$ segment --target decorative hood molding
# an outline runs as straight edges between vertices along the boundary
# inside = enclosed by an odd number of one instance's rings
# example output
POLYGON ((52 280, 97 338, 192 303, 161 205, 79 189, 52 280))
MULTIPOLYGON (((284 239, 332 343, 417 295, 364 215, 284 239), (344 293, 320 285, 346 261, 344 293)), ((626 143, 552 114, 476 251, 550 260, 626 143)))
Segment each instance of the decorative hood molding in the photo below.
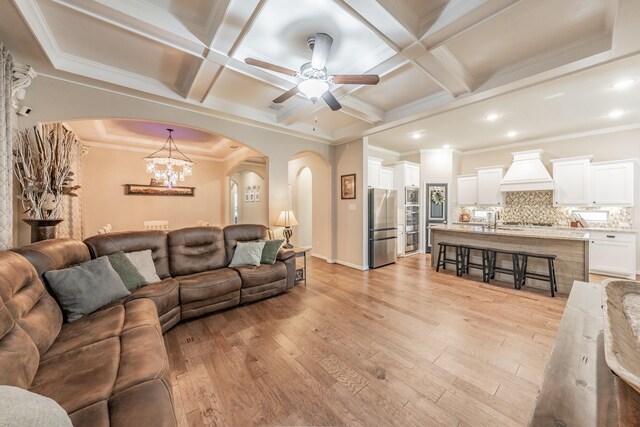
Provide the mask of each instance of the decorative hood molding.
POLYGON ((503 178, 501 184, 500 191, 504 192, 523 191, 531 191, 554 190, 554 181, 544 165, 542 161, 542 156, 543 150, 529 150, 531 151, 513 152, 513 161, 503 178))

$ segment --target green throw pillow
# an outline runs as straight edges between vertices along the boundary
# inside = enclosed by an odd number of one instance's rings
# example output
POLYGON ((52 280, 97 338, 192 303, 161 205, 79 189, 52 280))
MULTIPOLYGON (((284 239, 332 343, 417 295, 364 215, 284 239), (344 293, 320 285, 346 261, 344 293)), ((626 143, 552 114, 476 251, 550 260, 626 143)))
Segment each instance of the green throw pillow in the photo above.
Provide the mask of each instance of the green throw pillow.
POLYGON ((263 241, 255 241, 251 242, 238 242, 231 262, 229 267, 248 266, 259 266, 265 242, 263 241))
POLYGON ((65 314, 68 322, 73 322, 120 298, 130 295, 122 280, 113 268, 107 257, 101 257, 66 269, 46 271, 44 276, 53 291, 65 314))
POLYGON ((145 286, 147 284, 145 278, 141 275, 136 267, 122 251, 120 251, 107 256, 109 261, 116 272, 120 277, 124 283, 125 287, 131 292, 138 288, 145 286))
POLYGON ((261 259, 261 264, 274 264, 277 258, 278 253, 282 245, 283 241, 282 239, 273 240, 265 241, 265 245, 262 252, 261 259))

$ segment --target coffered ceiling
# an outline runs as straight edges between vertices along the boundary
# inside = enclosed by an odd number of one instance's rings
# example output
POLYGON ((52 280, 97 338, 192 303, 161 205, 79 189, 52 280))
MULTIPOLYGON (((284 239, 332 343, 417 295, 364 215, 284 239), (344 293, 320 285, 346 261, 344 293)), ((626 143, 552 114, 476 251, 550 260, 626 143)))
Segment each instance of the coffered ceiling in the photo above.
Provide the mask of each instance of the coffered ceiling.
MULTIPOLYGON (((640 1, 632 0, 186 0, 13 0, 0 3, 0 15, 18 17, 19 23, 3 19, 0 25, 0 40, 5 40, 19 60, 41 64, 37 72, 54 76, 77 76, 100 85, 116 85, 122 92, 133 91, 181 103, 186 108, 208 109, 212 115, 221 114, 329 143, 340 143, 369 134, 371 142, 399 152, 460 140, 469 146, 502 143, 467 117, 460 117, 459 111, 492 98, 506 102, 495 109, 516 109, 526 105, 508 96, 518 91, 557 81, 570 82, 585 79, 581 72, 639 52, 640 1), (378 86, 333 85, 332 90, 344 108, 334 113, 320 100, 316 106, 299 94, 277 107, 270 101, 295 85, 298 79, 245 65, 244 59, 249 56, 296 70, 312 56, 305 40, 319 31, 330 34, 335 40, 326 66, 330 74, 375 73, 382 77, 378 86), (467 119, 463 126, 438 139, 416 141, 406 136, 413 132, 437 128, 440 119, 450 124, 467 119), (33 46, 35 40, 48 60, 44 65, 33 46)), ((586 127, 593 123, 574 124, 571 118, 554 117, 552 126, 539 132, 586 127)))

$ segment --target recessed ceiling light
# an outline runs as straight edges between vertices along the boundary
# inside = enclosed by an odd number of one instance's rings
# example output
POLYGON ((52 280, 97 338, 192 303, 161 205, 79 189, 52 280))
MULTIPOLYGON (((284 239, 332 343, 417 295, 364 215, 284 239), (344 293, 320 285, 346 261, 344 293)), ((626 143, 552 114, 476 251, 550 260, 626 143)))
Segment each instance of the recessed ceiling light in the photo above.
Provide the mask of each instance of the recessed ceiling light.
POLYGON ((566 93, 562 92, 557 92, 559 93, 552 94, 544 97, 545 100, 548 100, 560 97, 564 95, 566 93))
POLYGON ((496 121, 500 116, 499 114, 495 113, 491 113, 485 116, 485 120, 490 121, 496 121))
POLYGON ((514 131, 510 131, 507 133, 507 137, 512 138, 516 137, 518 134, 518 132, 514 131))
POLYGON ((610 112, 609 111, 608 117, 613 119, 618 118, 624 115, 625 112, 622 110, 614 110, 610 112))
POLYGON ((624 80, 614 83, 611 87, 615 89, 626 89, 633 85, 636 81, 633 79, 626 79, 628 80, 624 80))
POLYGON ((448 144, 444 144, 443 147, 443 149, 449 149, 451 146, 448 144))
POLYGON ((421 136, 421 134, 417 132, 415 133, 413 133, 412 136, 413 139, 419 139, 421 136))

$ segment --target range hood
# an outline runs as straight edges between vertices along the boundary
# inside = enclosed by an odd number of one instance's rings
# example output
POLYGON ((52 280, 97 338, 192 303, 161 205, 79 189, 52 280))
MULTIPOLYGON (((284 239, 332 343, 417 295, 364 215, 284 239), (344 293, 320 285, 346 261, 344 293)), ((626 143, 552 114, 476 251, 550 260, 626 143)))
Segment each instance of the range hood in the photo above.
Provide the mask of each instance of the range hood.
POLYGON ((501 181, 500 191, 505 192, 554 190, 554 181, 544 165, 542 161, 542 156, 543 150, 532 150, 512 153, 514 160, 501 181))

